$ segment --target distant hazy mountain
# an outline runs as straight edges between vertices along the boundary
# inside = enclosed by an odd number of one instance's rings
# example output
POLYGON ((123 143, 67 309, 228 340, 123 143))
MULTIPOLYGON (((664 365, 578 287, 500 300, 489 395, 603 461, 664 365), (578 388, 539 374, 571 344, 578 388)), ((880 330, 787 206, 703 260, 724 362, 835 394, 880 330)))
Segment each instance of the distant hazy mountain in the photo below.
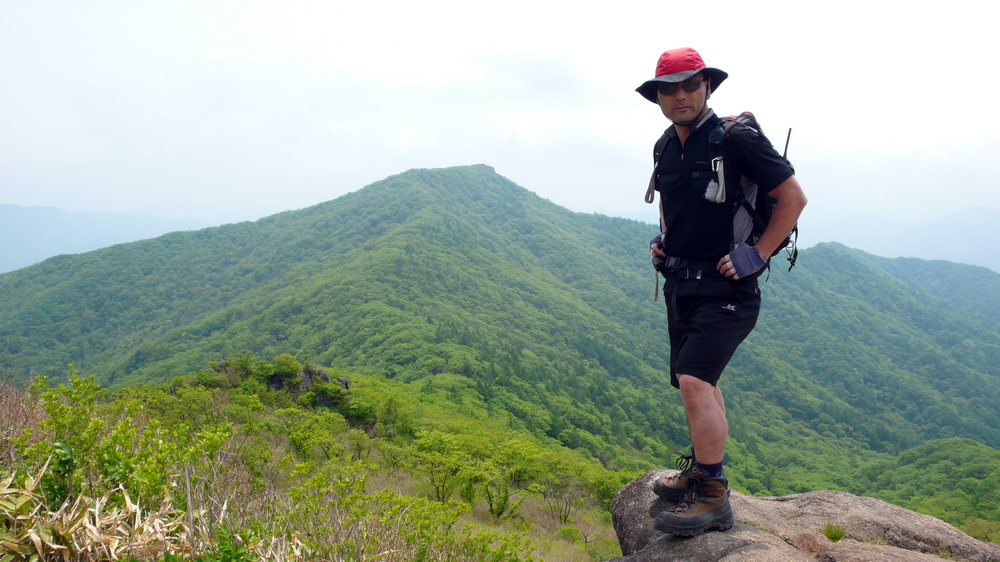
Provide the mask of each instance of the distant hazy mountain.
POLYGON ((966 209, 958 213, 931 221, 919 222, 900 220, 888 220, 870 215, 860 214, 839 220, 830 220, 803 225, 804 238, 808 236, 808 242, 837 242, 884 257, 913 257, 932 260, 937 259, 982 266, 1000 272, 1000 262, 997 258, 997 239, 1000 235, 1000 210, 979 207, 966 209))
POLYGON ((121 214, 67 211, 51 207, 0 204, 0 273, 14 270, 34 264, 56 255, 81 253, 117 244, 155 237, 173 231, 192 230, 208 226, 205 222, 191 219, 159 219, 151 217, 121 214))

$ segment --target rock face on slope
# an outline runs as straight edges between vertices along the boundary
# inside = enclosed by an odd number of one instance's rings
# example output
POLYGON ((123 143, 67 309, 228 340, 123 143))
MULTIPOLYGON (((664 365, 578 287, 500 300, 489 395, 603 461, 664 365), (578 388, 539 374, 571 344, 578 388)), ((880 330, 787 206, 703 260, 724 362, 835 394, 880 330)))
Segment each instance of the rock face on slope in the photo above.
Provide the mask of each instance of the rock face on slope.
POLYGON ((619 491, 612 506, 613 523, 624 555, 615 562, 700 561, 765 562, 800 561, 858 562, 942 560, 981 561, 1000 561, 1000 545, 976 540, 939 519, 913 512, 880 500, 834 491, 820 491, 781 497, 750 497, 734 491, 730 496, 737 524, 725 533, 716 531, 689 538, 664 534, 653 529, 653 516, 670 506, 651 492, 651 484, 656 478, 676 471, 654 470, 638 478, 619 491), (834 543, 823 534, 827 525, 836 525, 845 531, 843 539, 834 543))

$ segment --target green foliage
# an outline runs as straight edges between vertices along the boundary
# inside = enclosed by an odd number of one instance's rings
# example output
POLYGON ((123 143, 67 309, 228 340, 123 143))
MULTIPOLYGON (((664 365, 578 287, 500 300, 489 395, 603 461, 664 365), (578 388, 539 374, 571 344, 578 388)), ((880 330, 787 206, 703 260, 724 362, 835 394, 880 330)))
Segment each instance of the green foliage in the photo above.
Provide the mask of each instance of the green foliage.
POLYGON ((201 555, 198 559, 205 562, 255 562, 260 559, 247 547, 245 543, 255 541, 255 532, 251 529, 234 529, 227 525, 222 525, 218 530, 216 535, 217 545, 212 551, 201 555))
POLYGON ((377 450, 381 468, 391 476, 401 469, 408 465, 409 457, 409 447, 401 440, 389 438, 378 438, 373 440, 373 445, 377 450))
POLYGON ((964 524, 959 528, 964 532, 969 535, 980 540, 994 542, 1000 544, 1000 522, 996 521, 990 521, 975 517, 969 517, 964 524))
POLYGON ((340 458, 343 454, 344 448, 341 442, 341 434, 348 427, 343 417, 335 413, 322 410, 306 410, 298 408, 285 408, 274 411, 273 421, 287 437, 292 450, 302 459, 309 460, 320 458, 328 461, 340 458))
POLYGON ((24 467, 48 465, 40 485, 41 495, 49 506, 58 506, 84 493, 94 494, 119 487, 129 495, 141 501, 154 502, 163 495, 184 467, 212 460, 229 435, 228 429, 222 427, 195 432, 185 423, 166 430, 159 420, 142 417, 140 402, 131 397, 122 398, 113 412, 120 419, 112 425, 98 414, 98 399, 105 391, 94 382, 94 376, 82 377, 71 366, 66 383, 51 387, 45 377, 38 378, 31 387, 48 417, 39 423, 39 434, 29 427, 15 442, 24 467))
MULTIPOLYGON (((27 491, 8 488, 14 473, 0 487, 0 510, 20 522, 22 509, 30 509, 49 533, 59 529, 65 501, 82 507, 77 512, 85 514, 94 494, 107 494, 99 503, 109 514, 114 506, 126 507, 136 523, 153 505, 170 516, 171 529, 180 521, 212 534, 203 551, 192 558, 199 560, 272 560, 276 543, 315 559, 365 559, 393 552, 403 559, 530 560, 533 546, 523 535, 459 520, 469 513, 469 505, 441 495, 433 500, 405 496, 390 489, 370 490, 369 478, 378 465, 369 458, 378 442, 380 454, 390 444, 405 458, 418 450, 400 436, 372 438, 331 410, 268 407, 255 395, 243 395, 234 388, 226 390, 172 385, 162 388, 129 388, 110 397, 90 378, 81 378, 74 370, 66 383, 52 388, 41 378, 32 388, 49 417, 19 438, 16 456, 24 469, 41 467, 27 491), (239 491, 230 482, 257 465, 256 439, 282 439, 289 447, 272 466, 277 469, 265 483, 239 491), (242 503, 260 505, 251 517, 229 518, 226 503, 240 497, 228 510, 243 511, 242 503), (84 419, 96 420, 82 436, 73 436, 69 426, 84 419), (200 418, 188 416, 189 408, 212 411, 200 418), (89 451, 83 458, 76 451, 89 451)), ((483 435, 482 427, 464 421, 447 431, 421 432, 420 451, 464 455, 483 453, 475 438, 483 435)), ((392 417, 414 408, 400 397, 369 387, 362 395, 394 407, 377 409, 392 417)), ((17 549, 31 549, 28 526, 10 537, 17 549)), ((160 541, 164 559, 176 559, 175 552, 191 548, 184 544, 166 545, 160 541)), ((53 544, 101 545, 68 536, 49 540, 53 544)), ((152 541, 119 552, 148 552, 152 541)), ((473 487, 481 485, 480 477, 466 470, 461 476, 472 474, 473 487)), ((268 401, 283 402, 277 394, 268 401)), ((446 415, 435 411, 430 417, 446 415)))
POLYGON ((288 376, 296 374, 302 366, 293 355, 285 353, 275 356, 274 363, 274 374, 288 376))
POLYGON ((433 500, 444 502, 448 500, 463 480, 471 477, 470 470, 471 458, 460 448, 454 435, 434 430, 420 433, 414 443, 415 451, 414 469, 426 476, 433 500))
POLYGON ((489 513, 494 517, 498 519, 510 518, 516 515, 526 496, 516 497, 510 483, 508 475, 502 473, 498 474, 494 473, 491 478, 486 480, 483 487, 485 498, 487 502, 489 513))
POLYGON ((589 542, 584 545, 590 560, 597 562, 601 561, 605 561, 620 557, 622 553, 620 545, 615 541, 603 539, 589 542))
POLYGON ((86 481, 97 477, 88 462, 97 443, 98 437, 104 429, 106 423, 93 415, 97 400, 104 392, 94 381, 94 377, 79 377, 76 369, 71 364, 68 371, 69 383, 53 388, 49 386, 47 377, 38 377, 30 387, 32 393, 38 396, 42 408, 48 417, 40 423, 41 439, 32 443, 33 432, 29 427, 21 437, 14 440, 18 448, 18 452, 30 466, 39 465, 48 462, 52 464, 42 480, 41 489, 44 496, 52 505, 58 505, 81 492, 86 481))
POLYGON ((530 481, 535 477, 508 463, 511 459, 505 455, 504 449, 509 450, 512 443, 508 442, 491 460, 486 463, 483 480, 483 490, 489 513, 496 519, 509 519, 518 515, 519 509, 530 493, 530 481), (519 490, 514 486, 524 486, 519 490))
POLYGON ((366 432, 360 429, 353 428, 348 431, 347 438, 350 448, 352 460, 367 460, 371 451, 371 445, 370 440, 366 432))
POLYGON ((959 527, 971 524, 971 528, 981 536, 990 536, 996 530, 981 522, 1000 523, 1000 451, 968 439, 954 438, 928 442, 916 448, 902 452, 897 458, 889 458, 871 463, 861 471, 861 479, 869 483, 863 492, 895 504, 940 518, 959 527))
MULTIPOLYGON (((644 245, 650 224, 567 211, 525 191, 482 165, 439 170, 412 170, 325 204, 248 223, 165 236, 47 262, 0 276, 0 367, 26 381, 32 369, 63 383, 57 365, 83 364, 114 388, 172 380, 172 385, 146 397, 161 423, 158 428, 133 412, 134 437, 121 417, 89 417, 84 402, 73 415, 82 424, 73 435, 47 437, 31 459, 52 458, 47 482, 52 497, 69 497, 106 474, 109 481, 133 479, 136 493, 142 488, 123 442, 176 432, 193 447, 198 435, 236 435, 251 478, 261 487, 271 464, 268 434, 282 434, 295 461, 369 460, 396 474, 419 474, 431 498, 503 503, 505 481, 513 506, 532 486, 555 521, 571 518, 576 505, 609 501, 622 482, 644 469, 667 464, 670 452, 688 444, 685 416, 676 392, 668 384, 665 310, 649 299, 651 276, 644 245), (426 448, 407 460, 410 442, 430 429, 425 408, 445 410, 435 421, 456 419, 520 433, 518 440, 491 434, 488 449, 459 438, 449 453, 426 448), (371 383, 346 389, 334 382, 298 374, 314 367, 296 357, 371 377, 371 383), (454 484, 435 467, 464 460, 466 471, 454 484), (94 431, 119 431, 98 457, 94 431), (324 424, 346 424, 362 434, 321 429, 324 424), (585 468, 552 458, 556 457, 592 459, 585 468), (563 489, 551 474, 577 474, 563 489), (323 421, 322 409, 342 417, 323 421)), ((925 443, 958 437, 1000 447, 1000 337, 995 313, 1000 286, 996 273, 953 264, 881 259, 834 244, 805 249, 793 274, 775 271, 763 286, 764 308, 758 327, 741 348, 722 379, 732 423, 727 465, 734 487, 753 494, 782 494, 824 488, 879 494, 858 472, 925 443)), ((964 485, 955 509, 880 480, 892 500, 961 523, 972 517, 994 522, 989 490, 964 485)))
POLYGON ((580 535, 580 530, 578 527, 570 525, 561 527, 557 532, 556 535, 561 538, 570 542, 581 542, 580 535))
POLYGON ((832 523, 828 523, 823 529, 822 532, 827 538, 833 542, 838 542, 842 540, 845 535, 844 529, 838 525, 832 523))

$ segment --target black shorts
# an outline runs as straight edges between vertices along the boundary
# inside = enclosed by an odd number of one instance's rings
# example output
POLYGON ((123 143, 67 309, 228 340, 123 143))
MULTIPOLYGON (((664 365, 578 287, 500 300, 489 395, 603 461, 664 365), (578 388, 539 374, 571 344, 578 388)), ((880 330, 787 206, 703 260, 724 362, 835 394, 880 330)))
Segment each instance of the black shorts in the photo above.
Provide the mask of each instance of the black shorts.
POLYGON ((686 279, 668 278, 663 288, 667 305, 670 346, 670 364, 671 384, 679 389, 678 374, 690 375, 715 385, 738 347, 754 328, 760 311, 760 294, 756 277, 732 281, 716 273, 699 279, 686 279))

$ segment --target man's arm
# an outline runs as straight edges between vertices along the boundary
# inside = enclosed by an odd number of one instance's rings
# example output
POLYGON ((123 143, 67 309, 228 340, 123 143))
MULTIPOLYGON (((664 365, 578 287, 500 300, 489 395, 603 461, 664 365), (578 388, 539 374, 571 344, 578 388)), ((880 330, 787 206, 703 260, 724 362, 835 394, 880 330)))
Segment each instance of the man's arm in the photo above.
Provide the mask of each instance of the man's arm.
POLYGON ((721 259, 717 265, 718 271, 730 279, 736 279, 759 271, 785 238, 790 234, 807 202, 807 197, 793 174, 767 194, 776 200, 768 226, 762 234, 755 247, 749 247, 743 244, 735 250, 721 259), (738 275, 738 269, 743 273, 738 275), (755 253, 759 253, 759 258, 755 253))
POLYGON ((767 194, 776 200, 768 226, 762 234, 756 245, 762 257, 766 259, 773 254, 783 240, 791 233, 807 203, 807 199, 796 177, 792 175, 767 194))

